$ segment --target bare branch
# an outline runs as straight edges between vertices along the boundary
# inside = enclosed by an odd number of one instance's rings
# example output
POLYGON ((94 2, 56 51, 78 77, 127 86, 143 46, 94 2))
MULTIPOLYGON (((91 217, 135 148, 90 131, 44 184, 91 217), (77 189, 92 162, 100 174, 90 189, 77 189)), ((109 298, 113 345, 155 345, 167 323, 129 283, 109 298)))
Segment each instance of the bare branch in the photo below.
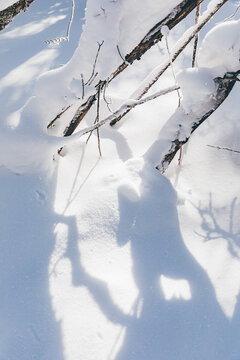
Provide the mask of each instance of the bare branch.
POLYGON ((92 94, 85 103, 81 104, 79 108, 77 110, 73 118, 68 126, 65 130, 64 132, 64 136, 68 136, 72 135, 74 131, 80 123, 90 109, 91 107, 95 102, 97 98, 97 94, 92 94))
POLYGON ((59 113, 47 126, 47 129, 53 128, 55 124, 56 121, 69 109, 72 105, 72 104, 68 106, 59 113))
MULTIPOLYGON (((98 95, 97 102, 97 113, 96 118, 94 122, 94 124, 98 123, 100 119, 100 102, 101 90, 99 86, 98 91, 97 97, 98 95)), ((96 129, 97 131, 98 145, 99 155, 102 156, 101 150, 100 137, 99 127, 96 129)), ((86 145, 87 144, 94 130, 92 130, 89 135, 86 141, 86 145)))
POLYGON ((87 85, 91 84, 91 81, 94 79, 95 75, 95 71, 96 65, 100 50, 104 42, 104 40, 100 43, 98 43, 98 47, 95 59, 94 61, 92 73, 90 77, 86 83, 84 84, 87 85))
POLYGON ((240 8, 240 4, 239 4, 236 9, 234 13, 230 16, 225 19, 224 18, 224 22, 228 21, 235 17, 235 16, 239 10, 240 8))
MULTIPOLYGON (((184 0, 173 9, 171 13, 166 16, 165 18, 160 21, 151 29, 148 32, 136 47, 130 53, 125 56, 124 63, 119 66, 113 74, 111 78, 114 78, 125 69, 128 65, 133 63, 136 60, 140 60, 142 56, 147 51, 154 45, 162 39, 161 29, 165 24, 170 29, 171 29, 187 16, 193 9, 197 6, 198 0, 184 0)), ((200 4, 203 0, 199 0, 200 4)))
MULTIPOLYGON (((136 99, 141 99, 157 81, 163 74, 184 49, 201 29, 224 4, 228 0, 212 0, 211 6, 210 10, 207 9, 202 15, 200 19, 198 24, 188 29, 178 41, 172 51, 168 59, 164 62, 158 66, 144 79, 142 83, 139 87, 130 97, 136 99), (213 6, 215 2, 215 7, 213 6)), ((124 116, 128 113, 128 111, 120 117, 111 122, 111 126, 115 125, 124 116)))
MULTIPOLYGON (((164 38, 165 36, 165 41, 167 52, 169 57, 170 65, 175 84, 177 85, 177 82, 176 75, 172 59, 171 60, 171 56, 168 40, 168 36, 165 35, 164 38)), ((181 100, 181 96, 179 90, 177 90, 178 97, 179 101, 178 102, 178 106, 180 106, 181 100)))
POLYGON ((171 64, 191 41, 195 36, 203 27, 213 16, 228 0, 212 0, 209 5, 211 5, 210 10, 208 8, 202 15, 199 20, 199 23, 189 28, 177 42, 175 46, 172 50, 170 58, 155 68, 143 81, 139 88, 134 93, 131 97, 139 99, 145 95, 148 91, 156 82, 160 77, 167 69, 171 64))
POLYGON ((18 15, 21 11, 22 10, 26 11, 28 6, 35 0, 20 0, 18 1, 12 5, 1 11, 0 12, 0 31, 4 29, 13 19, 16 15, 18 15))
POLYGON ((214 148, 220 150, 225 150, 236 153, 240 153, 240 151, 225 147, 216 146, 210 145, 206 145, 209 147, 214 148))
POLYGON ((118 44, 117 47, 118 53, 120 57, 124 62, 125 60, 122 55, 120 51, 118 44))
MULTIPOLYGON (((192 67, 195 67, 196 56, 198 41, 198 34, 195 35, 195 36, 193 48, 192 65, 192 67)), ((197 9, 196 7, 196 12, 195 23, 197 24, 199 19, 200 9, 200 3, 198 0, 197 9)))
MULTIPOLYGON (((174 86, 169 88, 168 88, 155 93, 142 99, 138 100, 129 100, 126 102, 114 112, 106 118, 98 122, 87 128, 81 130, 76 133, 69 138, 69 143, 71 143, 79 139, 79 137, 92 132, 93 131, 107 123, 109 123, 115 118, 119 116, 127 110, 125 109, 133 108, 139 105, 140 105, 157 98, 157 97, 162 96, 171 92, 179 89, 179 87, 174 86)), ((65 143, 66 145, 68 142, 66 138, 65 143)), ((60 143, 64 145, 64 140, 60 143)))
POLYGON ((215 95, 212 101, 206 108, 205 113, 200 115, 196 114, 184 114, 183 118, 181 119, 181 123, 175 121, 178 115, 177 112, 172 116, 169 121, 160 133, 160 137, 164 139, 164 132, 168 132, 168 127, 172 127, 172 124, 175 124, 175 128, 178 131, 175 131, 176 137, 167 141, 166 149, 164 149, 162 155, 160 163, 156 168, 162 173, 164 173, 180 148, 186 143, 187 143, 192 133, 223 103, 230 93, 233 87, 238 80, 237 76, 240 74, 240 70, 236 72, 229 72, 225 74, 223 78, 218 77, 214 79, 215 84, 216 86, 215 95), (189 121, 191 121, 192 124, 187 135, 182 139, 181 128, 183 123, 183 125, 189 121))
POLYGON ((82 91, 82 101, 84 99, 85 91, 85 87, 83 74, 81 72, 81 77, 82 91))
MULTIPOLYGON (((174 8, 165 18, 161 20, 151 29, 148 32, 136 47, 132 51, 130 54, 126 55, 124 61, 114 72, 110 78, 106 80, 102 80, 101 83, 103 84, 107 81, 109 82, 121 73, 128 65, 133 63, 136 60, 140 60, 141 56, 146 52, 154 45, 162 39, 161 29, 163 25, 167 25, 171 29, 187 16, 197 5, 198 0, 184 0, 174 8)), ((79 124, 85 116, 97 98, 97 92, 89 96, 89 99, 85 103, 80 105, 70 124, 64 132, 64 136, 70 136, 75 130, 79 124)), ((201 3, 204 0, 200 0, 201 3)))

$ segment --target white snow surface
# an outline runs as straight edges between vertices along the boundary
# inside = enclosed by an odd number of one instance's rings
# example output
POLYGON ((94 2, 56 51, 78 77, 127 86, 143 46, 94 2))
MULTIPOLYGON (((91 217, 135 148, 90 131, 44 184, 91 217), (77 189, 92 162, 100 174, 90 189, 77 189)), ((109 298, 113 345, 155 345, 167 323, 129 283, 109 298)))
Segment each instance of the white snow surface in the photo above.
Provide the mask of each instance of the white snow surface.
POLYGON ((215 76, 221 76, 227 72, 233 72, 239 70, 240 60, 240 41, 239 37, 240 29, 240 21, 227 21, 221 24, 219 24, 210 31, 209 32, 202 43, 200 52, 198 60, 198 65, 201 67, 207 67, 213 70, 215 76))
POLYGON ((17 2, 19 0, 15 1, 17 0, 1 0, 0 7, 0 11, 3 10, 17 2))
MULTIPOLYGON (((105 125, 100 128, 102 157, 98 152, 97 137, 95 131, 86 145, 86 136, 80 137, 81 130, 91 125, 96 117, 97 109, 95 104, 73 137, 63 138, 62 133, 77 109, 94 91, 93 84, 85 86, 85 98, 82 100, 82 75, 86 83, 94 69, 97 74, 94 83, 107 78, 122 62, 117 49, 124 55, 131 51, 153 25, 167 14, 180 1, 157 2, 153 0, 137 1, 117 0, 107 1, 87 0, 85 22, 78 45, 74 41, 74 34, 80 33, 79 18, 84 16, 82 6, 76 10, 69 43, 46 46, 44 40, 64 36, 71 10, 71 0, 35 0, 27 12, 20 15, 0 34, 0 49, 3 61, 0 77, 1 107, 2 111, 0 141, 0 221, 1 233, 0 256, 0 332, 0 359, 17 360, 35 359, 40 360, 148 360, 237 360, 240 356, 239 330, 240 324, 240 244, 239 153, 215 148, 208 145, 239 150, 239 84, 235 85, 228 98, 211 117, 202 124, 183 148, 180 167, 177 155, 163 176, 154 167, 176 132, 179 119, 190 119, 182 126, 187 133, 195 116, 208 109, 214 96, 214 77, 239 69, 239 43, 237 35, 239 19, 214 26, 216 22, 232 14, 236 7, 229 1, 212 22, 198 52, 198 68, 191 69, 191 45, 174 65, 181 90, 181 106, 175 92, 134 108, 115 128, 105 125), (47 124, 71 104, 52 129, 46 130, 47 124), (12 57, 11 49, 18 50, 19 56, 12 57), (103 41, 94 67, 98 46, 103 41), (218 39, 221 33, 226 34, 221 43, 218 39), (63 146, 62 156, 57 151, 63 146)), ((168 57, 164 44, 154 46, 140 61, 130 66, 106 88, 106 101, 100 100, 100 120, 104 119, 121 106, 132 101, 129 97, 148 74, 168 57)), ((167 35, 170 48, 195 19, 193 15, 167 35)), ((172 86, 175 82, 170 69, 154 87, 153 92, 172 86)))

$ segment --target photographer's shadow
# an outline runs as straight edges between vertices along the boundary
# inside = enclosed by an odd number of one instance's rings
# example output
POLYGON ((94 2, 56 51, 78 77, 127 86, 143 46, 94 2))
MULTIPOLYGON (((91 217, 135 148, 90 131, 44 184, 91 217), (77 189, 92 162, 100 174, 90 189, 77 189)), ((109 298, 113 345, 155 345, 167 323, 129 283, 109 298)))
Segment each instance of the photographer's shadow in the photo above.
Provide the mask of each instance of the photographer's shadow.
MULTIPOLYGON (((133 271, 136 284, 139 290, 139 296, 135 305, 135 320, 127 326, 125 341, 116 360, 134 359, 169 360, 192 359, 197 360, 218 358, 224 360, 229 358, 231 351, 227 345, 229 336, 230 322, 225 316, 218 303, 212 286, 206 274, 187 249, 181 236, 176 207, 176 194, 168 179, 163 176, 146 161, 140 175, 142 179, 139 201, 131 201, 123 188, 119 187, 119 203, 120 219, 117 234, 118 245, 122 246, 130 240, 133 263, 133 271), (183 279, 188 291, 184 296, 184 289, 177 293, 173 290, 172 297, 166 299, 166 291, 160 281, 161 275, 173 279, 183 279)), ((234 342, 232 331, 230 342, 234 342)))

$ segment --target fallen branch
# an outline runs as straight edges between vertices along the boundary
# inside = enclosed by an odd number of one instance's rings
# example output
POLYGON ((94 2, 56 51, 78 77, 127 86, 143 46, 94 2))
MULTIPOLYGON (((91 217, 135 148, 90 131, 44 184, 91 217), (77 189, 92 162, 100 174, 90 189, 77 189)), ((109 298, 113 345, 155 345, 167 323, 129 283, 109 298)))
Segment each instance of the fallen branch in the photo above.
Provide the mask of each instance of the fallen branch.
POLYGON ((69 143, 72 143, 80 139, 78 138, 89 133, 91 133, 95 130, 99 128, 107 123, 110 123, 113 119, 117 117, 126 111, 126 109, 133 108, 137 106, 145 103, 152 100, 156 99, 156 98, 177 90, 181 87, 175 86, 173 86, 155 93, 142 99, 138 100, 129 100, 127 101, 114 112, 104 119, 98 122, 96 122, 92 125, 86 128, 79 131, 70 137, 69 140, 67 139, 61 141, 61 144, 65 145, 69 143))
POLYGON ((104 42, 104 39, 100 44, 98 41, 98 47, 95 58, 94 62, 93 67, 92 73, 90 77, 85 84, 85 86, 87 85, 91 85, 91 84, 95 77, 95 70, 99 53, 104 42))
POLYGON ((47 126, 47 129, 53 128, 55 124, 56 120, 60 118, 72 105, 70 105, 68 106, 59 113, 47 126))
POLYGON ((199 4, 204 0, 184 0, 172 10, 172 12, 166 16, 163 20, 159 21, 144 37, 140 42, 131 52, 131 53, 126 55, 123 64, 120 65, 117 70, 113 73, 112 78, 114 78, 125 69, 128 65, 133 63, 136 60, 140 60, 142 56, 146 52, 154 45, 158 42, 162 40, 162 35, 161 30, 162 26, 166 25, 170 29, 171 29, 187 16, 194 8, 196 8, 198 2, 199 4))
MULTIPOLYGON (((221 105, 228 96, 235 85, 236 81, 239 81, 238 76, 240 74, 240 70, 236 72, 229 72, 225 74, 223 78, 219 77, 215 78, 214 80, 216 87, 215 93, 213 98, 211 102, 206 108, 204 114, 184 114, 182 111, 182 116, 180 116, 180 121, 178 121, 179 117, 179 113, 177 112, 172 116, 166 125, 165 125, 160 134, 160 138, 165 139, 164 133, 168 133, 168 132, 170 127, 172 130, 173 124, 175 127, 175 131, 176 137, 172 140, 167 140, 167 145, 166 142, 162 151, 162 155, 160 164, 155 167, 162 173, 164 173, 180 148, 187 143, 192 133, 221 105), (187 123, 191 120, 191 125, 189 129, 187 134, 183 136, 181 129, 187 123)), ((186 128, 184 131, 186 132, 186 128)))
MULTIPOLYGON (((224 4, 227 0, 212 0, 209 5, 206 11, 202 15, 199 19, 199 23, 189 28, 178 41, 172 51, 167 60, 158 66, 144 79, 142 83, 139 87, 131 96, 131 98, 136 99, 141 99, 157 81, 163 74, 168 68, 176 59, 179 55, 203 27, 212 17, 224 4)), ((114 120, 110 125, 112 126, 122 119, 122 117, 126 115, 128 111, 120 117, 114 120)))
POLYGON ((88 98, 88 100, 79 107, 73 118, 70 123, 67 127, 64 132, 64 137, 72 135, 75 130, 81 121, 85 116, 90 109, 93 104, 94 104, 97 97, 97 93, 88 98))
MULTIPOLYGON (((171 29, 187 16, 193 9, 197 6, 198 0, 188 0, 184 0, 173 9, 165 18, 161 20, 151 29, 148 32, 136 47, 132 51, 131 53, 126 55, 123 62, 113 73, 109 79, 104 80, 100 81, 101 89, 103 89, 106 82, 110 82, 124 70, 128 65, 133 63, 135 60, 139 60, 150 48, 162 39, 161 29, 163 25, 167 25, 171 29)), ((88 100, 83 104, 80 105, 69 126, 64 130, 64 136, 70 136, 75 130, 88 112, 91 107, 97 99, 97 88, 95 93, 89 96, 88 100)), ((199 0, 201 3, 204 0, 199 0)))
POLYGON ((210 145, 206 145, 209 147, 214 148, 220 150, 225 150, 236 153, 240 153, 240 151, 225 147, 216 146, 210 145))
MULTIPOLYGON (((100 100, 101 92, 99 87, 98 91, 97 106, 97 113, 96 118, 94 124, 98 123, 100 119, 100 100)), ((97 128, 97 132, 98 144, 99 155, 102 156, 101 147, 100 139, 100 135, 99 128, 97 128)), ((94 131, 91 131, 86 141, 86 145, 87 144, 93 132, 94 131)))
POLYGON ((19 0, 12 5, 1 11, 0 12, 0 31, 4 29, 13 19, 15 16, 19 14, 22 10, 26 12, 27 8, 34 0, 19 0))

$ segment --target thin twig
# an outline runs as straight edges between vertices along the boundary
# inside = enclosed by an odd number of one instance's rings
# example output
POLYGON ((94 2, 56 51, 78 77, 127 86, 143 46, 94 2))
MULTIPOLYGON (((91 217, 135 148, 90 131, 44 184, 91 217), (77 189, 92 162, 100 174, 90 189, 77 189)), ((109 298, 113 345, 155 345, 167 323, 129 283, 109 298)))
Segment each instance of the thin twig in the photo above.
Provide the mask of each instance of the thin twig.
MULTIPOLYGON (((198 32, 195 36, 193 48, 192 64, 192 68, 195 67, 196 55, 197 48, 198 42, 198 32)), ((196 6, 196 11, 195 24, 199 24, 198 23, 200 11, 200 1, 198 0, 197 7, 196 6)))
POLYGON ((87 85, 91 86, 91 85, 97 76, 98 74, 98 72, 96 72, 89 83, 87 85))
POLYGON ((95 74, 96 76, 95 71, 96 65, 100 50, 104 42, 104 39, 100 44, 98 41, 98 47, 94 62, 93 67, 92 73, 89 79, 85 84, 85 85, 89 85, 91 81, 94 77, 95 74))
POLYGON ((82 90, 82 101, 84 99, 85 91, 85 87, 83 74, 81 72, 81 76, 82 90))
POLYGON ((224 22, 228 21, 234 17, 236 15, 240 8, 240 4, 239 4, 236 9, 234 13, 230 16, 225 19, 224 18, 224 22))
POLYGON ((117 49, 120 57, 124 62, 125 60, 122 55, 120 51, 119 46, 117 44, 117 49))
MULTIPOLYGON (((98 123, 100 118, 100 98, 101 92, 101 88, 99 85, 98 89, 97 100, 97 114, 95 119, 94 124, 98 123)), ((98 144, 99 155, 102 156, 100 142, 100 135, 99 128, 97 128, 97 132, 98 144)), ((86 145, 87 144, 94 130, 92 130, 89 135, 86 141, 86 145)))
MULTIPOLYGON (((175 84, 177 87, 177 83, 175 71, 172 59, 171 60, 171 55, 169 47, 168 38, 166 34, 164 37, 165 38, 166 48, 168 53, 171 69, 175 84)), ((180 106, 181 102, 181 96, 178 88, 177 92, 179 101, 178 102, 178 106, 180 106)))
POLYGON ((183 145, 181 143, 180 145, 180 149, 178 161, 178 166, 181 166, 182 153, 182 149, 183 145))
POLYGON ((216 146, 210 145, 206 145, 209 147, 214 148, 220 150, 225 150, 237 153, 240 153, 240 151, 225 147, 216 146))
POLYGON ((53 128, 56 121, 58 119, 72 106, 72 104, 68 106, 55 117, 47 126, 47 129, 52 128, 53 128))
POLYGON ((112 111, 109 105, 112 103, 110 98, 110 102, 107 100, 106 95, 106 89, 108 85, 108 81, 106 81, 103 87, 103 98, 106 104, 109 111, 110 112, 112 113, 112 111))

